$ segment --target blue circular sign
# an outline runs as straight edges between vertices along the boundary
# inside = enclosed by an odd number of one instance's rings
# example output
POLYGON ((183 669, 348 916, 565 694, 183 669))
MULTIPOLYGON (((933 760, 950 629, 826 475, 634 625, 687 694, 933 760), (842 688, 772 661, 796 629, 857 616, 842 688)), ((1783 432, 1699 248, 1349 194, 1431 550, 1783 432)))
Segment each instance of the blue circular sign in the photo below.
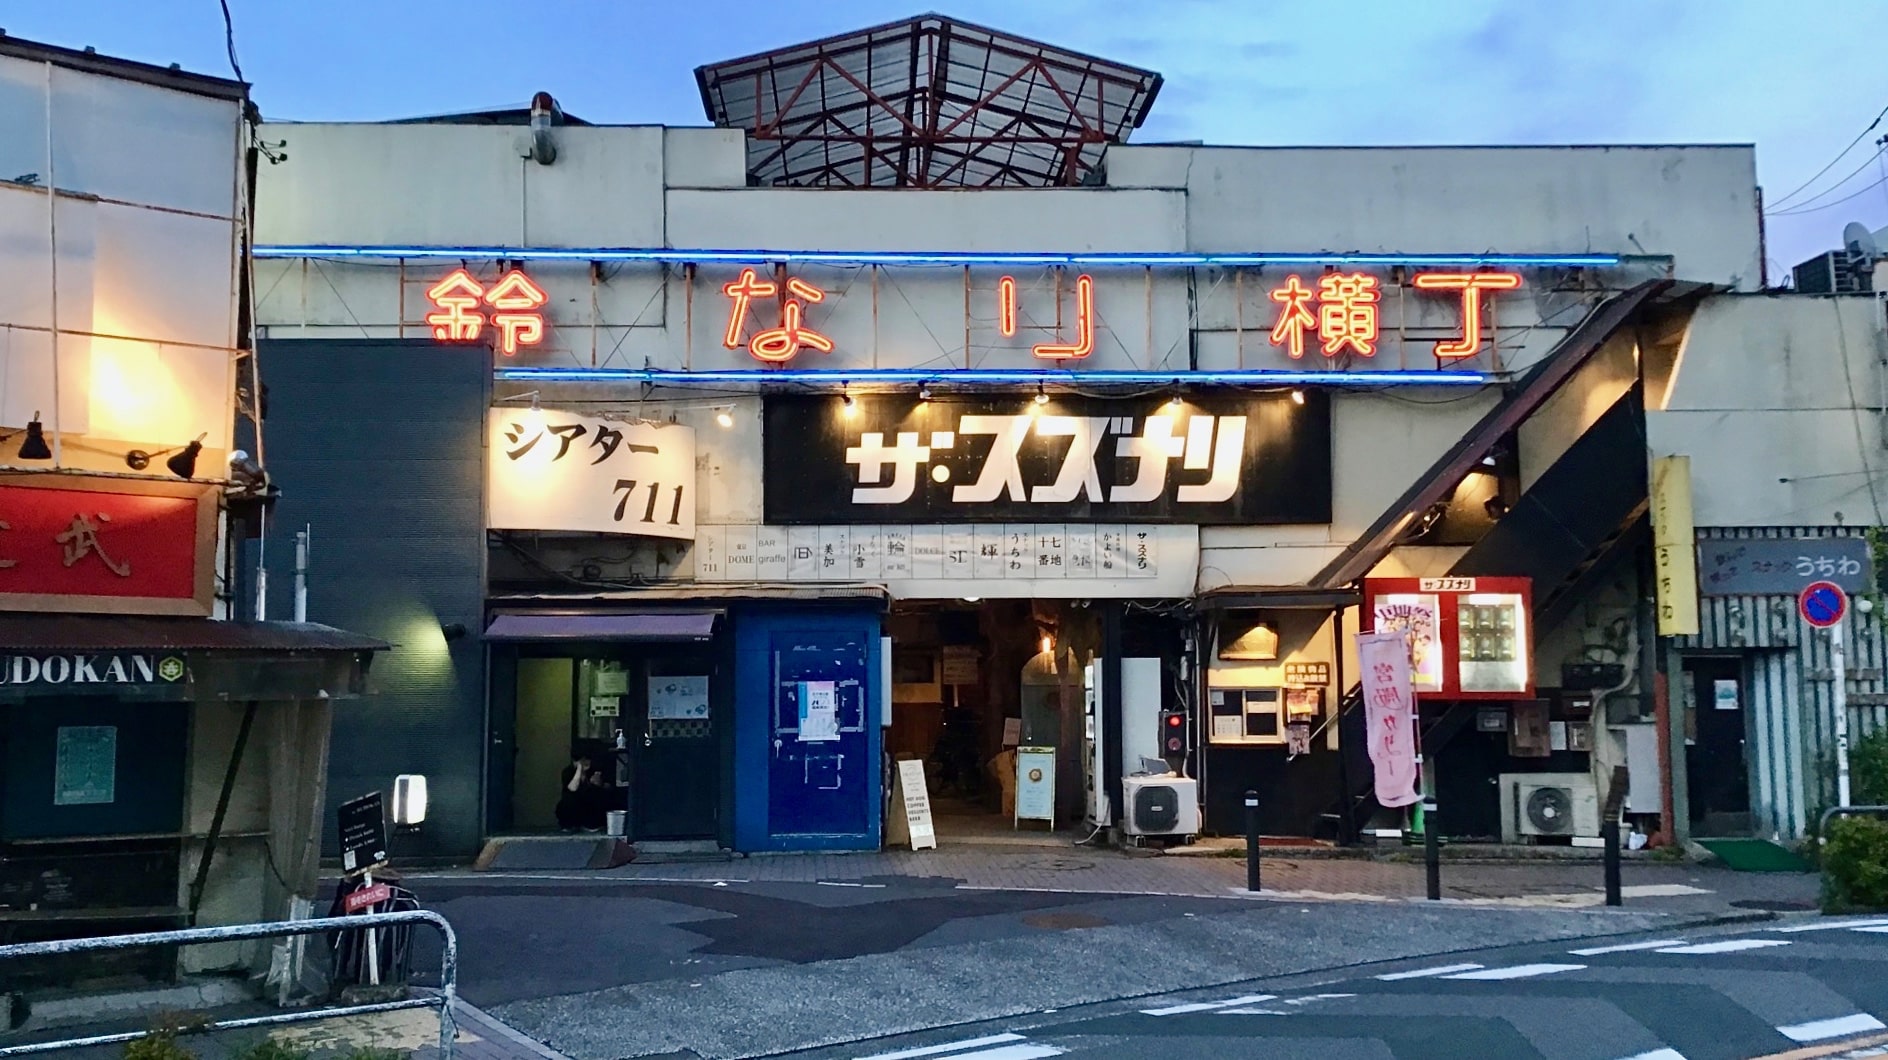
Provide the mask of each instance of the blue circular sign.
POLYGON ((1827 581, 1817 581, 1805 587, 1799 597, 1799 611, 1806 622, 1817 628, 1828 628, 1841 621, 1845 614, 1847 605, 1847 594, 1841 587, 1827 581))

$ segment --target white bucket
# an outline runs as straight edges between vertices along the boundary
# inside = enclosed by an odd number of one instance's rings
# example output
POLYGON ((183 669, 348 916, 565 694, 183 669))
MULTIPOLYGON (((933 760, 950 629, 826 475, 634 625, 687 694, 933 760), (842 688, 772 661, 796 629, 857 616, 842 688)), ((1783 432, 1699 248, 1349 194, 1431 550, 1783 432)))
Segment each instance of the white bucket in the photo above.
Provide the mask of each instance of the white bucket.
POLYGON ((606 831, 608 836, 618 838, 625 837, 626 831, 627 810, 611 810, 606 812, 606 831))

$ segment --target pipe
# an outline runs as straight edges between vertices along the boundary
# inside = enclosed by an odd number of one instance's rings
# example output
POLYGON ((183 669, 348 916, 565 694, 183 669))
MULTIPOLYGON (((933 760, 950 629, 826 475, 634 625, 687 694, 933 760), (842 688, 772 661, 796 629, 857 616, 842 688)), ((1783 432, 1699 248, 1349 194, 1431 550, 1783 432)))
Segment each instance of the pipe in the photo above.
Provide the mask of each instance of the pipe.
POLYGON ((307 582, 311 537, 311 527, 306 525, 304 529, 296 534, 296 554, 294 574, 294 622, 305 623, 307 619, 307 582))
POLYGON ((538 92, 533 97, 530 109, 529 125, 532 145, 530 157, 540 165, 550 165, 556 160, 557 150, 551 135, 551 129, 561 116, 561 112, 552 96, 546 92, 538 92))

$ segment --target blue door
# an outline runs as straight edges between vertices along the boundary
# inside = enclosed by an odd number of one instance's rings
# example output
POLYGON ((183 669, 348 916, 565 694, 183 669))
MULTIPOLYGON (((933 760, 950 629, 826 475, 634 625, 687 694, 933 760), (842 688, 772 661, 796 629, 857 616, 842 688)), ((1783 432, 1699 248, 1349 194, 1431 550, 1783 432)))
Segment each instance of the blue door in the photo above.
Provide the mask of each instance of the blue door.
POLYGON ((742 849, 876 849, 879 844, 880 752, 877 616, 868 612, 809 615, 769 615, 737 618, 737 844, 742 849))

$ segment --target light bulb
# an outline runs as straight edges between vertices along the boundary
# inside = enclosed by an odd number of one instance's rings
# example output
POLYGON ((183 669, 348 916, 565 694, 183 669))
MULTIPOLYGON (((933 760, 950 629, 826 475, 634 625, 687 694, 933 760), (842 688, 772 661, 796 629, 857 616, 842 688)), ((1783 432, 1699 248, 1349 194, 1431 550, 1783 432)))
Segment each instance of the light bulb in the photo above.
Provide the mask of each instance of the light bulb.
POLYGON ((716 422, 724 429, 733 427, 734 420, 730 410, 725 408, 718 411, 716 415, 716 422))
POLYGON ((1294 404, 1301 405, 1305 404, 1305 396, 1303 390, 1294 389, 1291 393, 1291 399, 1294 404))

